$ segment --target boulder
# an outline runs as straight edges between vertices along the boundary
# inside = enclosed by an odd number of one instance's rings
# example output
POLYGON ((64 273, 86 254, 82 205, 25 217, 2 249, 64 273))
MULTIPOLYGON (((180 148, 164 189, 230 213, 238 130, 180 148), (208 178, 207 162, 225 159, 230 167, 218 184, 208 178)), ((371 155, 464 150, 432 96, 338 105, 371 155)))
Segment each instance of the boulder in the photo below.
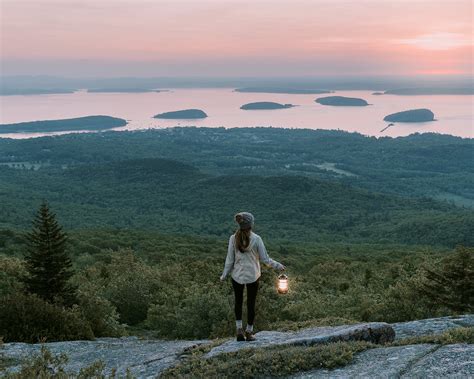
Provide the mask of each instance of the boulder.
POLYGON ((329 343, 339 341, 366 341, 376 343, 384 343, 393 341, 395 336, 395 332, 389 324, 383 323, 365 323, 367 324, 346 325, 331 327, 321 327, 305 329, 295 332, 262 331, 256 334, 256 341, 243 344, 233 339, 226 342, 214 348, 206 354, 207 359, 219 354, 237 351, 243 348, 261 348, 280 345, 311 345, 329 343))

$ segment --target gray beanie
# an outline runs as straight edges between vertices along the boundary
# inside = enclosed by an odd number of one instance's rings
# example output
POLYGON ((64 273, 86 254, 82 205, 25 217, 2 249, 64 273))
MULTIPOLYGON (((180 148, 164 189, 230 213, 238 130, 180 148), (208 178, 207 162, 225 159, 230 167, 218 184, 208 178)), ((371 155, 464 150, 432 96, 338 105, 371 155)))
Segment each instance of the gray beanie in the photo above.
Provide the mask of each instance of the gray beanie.
POLYGON ((235 221, 238 223, 241 230, 249 229, 253 227, 254 223, 254 217, 251 213, 247 212, 240 212, 235 215, 235 221))

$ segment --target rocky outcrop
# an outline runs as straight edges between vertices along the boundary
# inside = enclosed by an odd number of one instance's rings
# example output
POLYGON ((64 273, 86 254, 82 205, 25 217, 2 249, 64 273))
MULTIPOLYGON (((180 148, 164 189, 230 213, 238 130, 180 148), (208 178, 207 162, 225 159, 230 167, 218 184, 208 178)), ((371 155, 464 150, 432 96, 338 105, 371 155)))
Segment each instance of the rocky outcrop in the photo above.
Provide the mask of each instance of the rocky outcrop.
POLYGON ((396 334, 396 340, 404 339, 404 338, 435 334, 440 334, 452 328, 465 327, 474 327, 474 314, 469 315, 452 316, 404 322, 391 324, 396 334))
POLYGON ((439 347, 435 345, 430 353, 425 355, 415 362, 402 373, 402 378, 414 378, 439 377, 474 378, 474 344, 454 344, 439 347))
MULTIPOLYGON (((384 343, 393 341, 395 336, 395 332, 389 324, 383 323, 369 323, 365 324, 347 325, 332 327, 322 327, 305 329, 295 332, 262 331, 256 334, 256 341, 244 344, 246 348, 261 348, 279 345, 310 345, 321 344, 339 341, 367 341, 375 343, 384 343)), ((230 340, 212 349, 206 356, 208 358, 224 353, 233 352, 239 350, 243 347, 242 343, 238 342, 234 340, 230 340)))
MULTIPOLYGON (((333 370, 315 370, 294 376, 300 378, 318 378, 357 377, 361 378, 396 377, 474 377, 474 345, 456 344, 443 346, 432 344, 418 344, 405 346, 373 348, 356 355, 352 363, 344 367, 333 370)), ((115 368, 119 377, 124 376, 128 368, 133 376, 140 378, 156 377, 167 368, 175 364, 192 349, 197 346, 212 343, 208 340, 186 341, 144 340, 136 337, 105 338, 94 341, 77 341, 45 343, 46 347, 54 354, 66 353, 70 358, 65 368, 69 372, 77 372, 82 368, 99 360, 104 361, 108 374, 115 368)), ((339 341, 360 340, 381 343, 408 337, 442 333, 447 330, 458 327, 474 327, 474 314, 455 317, 446 317, 392 324, 380 323, 372 323, 303 329, 296 332, 263 331, 256 334, 257 341, 249 343, 229 340, 211 349, 206 357, 210 357, 240 349, 287 345, 309 345, 339 341)), ((0 351, 0 358, 17 362, 7 370, 18 371, 21 361, 29 358, 40 351, 41 344, 6 343, 0 351)))
POLYGON ((474 354, 474 344, 456 344, 443 346, 431 344, 420 344, 396 347, 377 348, 365 351, 355 356, 353 362, 344 367, 332 370, 321 369, 299 374, 292 377, 300 379, 321 378, 442 378, 474 378, 474 362, 472 358, 474 354))
MULTIPOLYGON (((108 374, 115 368, 119 377, 124 377, 128 368, 133 376, 140 378, 154 377, 167 368, 176 363, 185 351, 208 341, 175 341, 153 340, 141 340, 136 337, 127 337, 125 338, 105 338, 94 341, 53 342, 44 344, 54 355, 65 353, 70 358, 65 367, 66 371, 77 373, 80 369, 100 360, 106 364, 106 370, 108 374)), ((40 352, 42 344, 7 343, 0 352, 0 356, 20 362, 40 352)), ((19 366, 9 368, 10 372, 18 370, 19 366)))
MULTIPOLYGON (((384 347, 367 350, 356 355, 349 365, 333 370, 320 369, 298 374, 292 377, 301 379, 320 378, 434 378, 443 377, 470 378, 474 377, 474 344, 455 344, 443 346, 434 344, 417 344, 394 347, 384 347)), ((427 335, 440 334, 450 329, 462 327, 474 327, 474 314, 460 316, 436 318, 391 324, 396 334, 396 340, 427 335)))

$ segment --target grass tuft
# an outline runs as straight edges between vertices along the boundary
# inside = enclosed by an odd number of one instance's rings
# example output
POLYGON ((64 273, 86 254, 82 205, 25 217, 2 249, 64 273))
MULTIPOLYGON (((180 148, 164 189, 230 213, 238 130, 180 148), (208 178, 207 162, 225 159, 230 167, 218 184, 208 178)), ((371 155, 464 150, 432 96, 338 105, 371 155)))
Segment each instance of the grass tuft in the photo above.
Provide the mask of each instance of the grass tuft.
POLYGON ((226 353, 207 359, 203 358, 203 354, 197 354, 162 373, 161 378, 173 378, 178 377, 191 378, 216 378, 220 377, 233 378, 248 378, 272 376, 272 377, 287 376, 297 372, 320 368, 333 368, 343 366, 352 361, 355 353, 371 348, 376 345, 365 342, 338 342, 329 344, 309 346, 279 346, 261 349, 244 349, 236 352, 226 353))

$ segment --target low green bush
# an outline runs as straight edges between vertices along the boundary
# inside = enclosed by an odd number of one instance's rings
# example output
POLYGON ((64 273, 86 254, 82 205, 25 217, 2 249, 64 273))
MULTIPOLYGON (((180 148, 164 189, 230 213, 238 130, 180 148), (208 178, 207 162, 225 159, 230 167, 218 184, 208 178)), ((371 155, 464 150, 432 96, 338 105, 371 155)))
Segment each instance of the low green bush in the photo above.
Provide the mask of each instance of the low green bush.
POLYGON ((403 345, 418 344, 428 343, 435 344, 441 344, 443 345, 461 343, 474 344, 474 327, 459 327, 450 329, 440 334, 429 335, 413 337, 405 338, 398 341, 393 342, 392 345, 399 346, 403 345))
POLYGON ((125 326, 119 322, 119 315, 111 302, 100 295, 91 284, 86 282, 77 291, 78 308, 85 319, 89 324, 96 338, 97 337, 119 337, 126 334, 125 326))
POLYGON ((83 340, 89 340, 94 338, 94 335, 89 324, 83 317, 79 310, 75 308, 68 309, 56 304, 49 303, 33 295, 18 292, 5 296, 0 299, 0 334, 3 338, 4 342, 16 342, 18 341, 36 343, 42 341, 83 340))
POLYGON ((171 368, 162 373, 161 378, 243 378, 266 377, 284 377, 302 371, 306 371, 319 368, 333 368, 345 365, 351 361, 355 353, 371 348, 372 344, 364 342, 338 342, 329 344, 309 346, 279 346, 271 348, 251 349, 245 349, 231 353, 225 353, 209 359, 202 358, 205 351, 200 350, 187 360, 178 365, 171 368))
POLYGON ((13 257, 0 256, 0 297, 12 293, 21 289, 22 287, 21 278, 25 276, 26 272, 25 266, 23 261, 17 258, 13 257))
POLYGON ((154 295, 159 289, 159 284, 156 269, 146 264, 136 256, 136 254, 131 250, 126 249, 111 253, 111 262, 96 268, 89 271, 89 282, 95 284, 99 284, 97 288, 102 298, 107 299, 116 309, 119 315, 120 322, 130 325, 135 325, 145 320, 147 316, 148 309, 152 302, 154 295))
MULTIPOLYGON (((101 361, 97 361, 88 366, 84 367, 76 374, 70 373, 66 371, 65 366, 70 358, 65 354, 53 355, 49 349, 42 345, 40 353, 25 361, 21 366, 19 371, 6 373, 1 376, 6 379, 28 379, 32 378, 45 379, 88 379, 92 378, 101 379, 111 379, 116 378, 116 371, 112 369, 110 374, 106 374, 105 369, 105 364, 101 361)), ((127 370, 126 379, 133 378, 127 370)))

